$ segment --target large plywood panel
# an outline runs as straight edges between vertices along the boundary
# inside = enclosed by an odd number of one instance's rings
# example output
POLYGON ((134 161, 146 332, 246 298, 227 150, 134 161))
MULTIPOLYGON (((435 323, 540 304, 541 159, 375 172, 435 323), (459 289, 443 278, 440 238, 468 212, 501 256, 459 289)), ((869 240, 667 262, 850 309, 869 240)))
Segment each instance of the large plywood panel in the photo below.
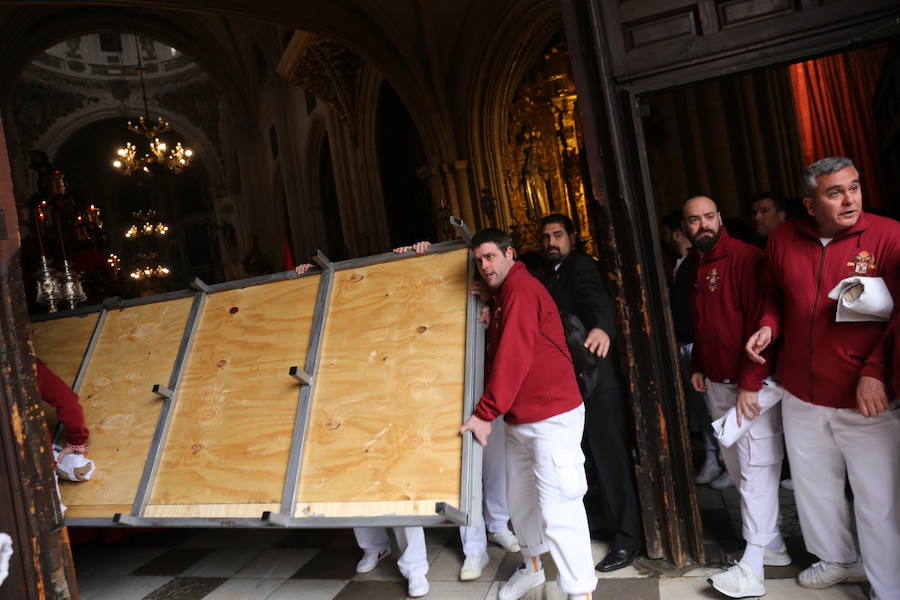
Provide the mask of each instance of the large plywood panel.
POLYGON ((465 358, 468 250, 461 250, 336 272, 317 373, 301 472, 295 516, 337 516, 403 514, 433 514, 433 501, 445 501, 460 506, 461 438, 458 433, 463 414, 465 358))
MULTIPOLYGON (((30 324, 31 337, 36 356, 45 362, 50 369, 69 385, 73 385, 83 358, 99 316, 98 312, 91 314, 59 318, 30 324)), ((54 408, 42 402, 50 431, 55 432, 59 422, 54 408)))
POLYGON ((87 370, 80 394, 87 425, 91 432, 89 443, 89 457, 94 460, 97 468, 90 481, 75 483, 60 482, 63 502, 69 506, 66 517, 110 517, 119 512, 130 513, 162 404, 161 398, 151 392, 153 384, 168 385, 193 298, 180 299, 109 311, 87 370))
POLYGON ((30 324, 32 340, 36 356, 42 360, 64 381, 69 385, 73 384, 100 312, 90 314, 54 319, 30 324))
POLYGON ((300 387, 288 374, 289 366, 304 366, 320 276, 312 276, 212 294, 207 298, 185 372, 178 388, 175 412, 146 513, 157 517, 199 515, 211 517, 232 517, 236 510, 256 517, 281 501, 300 387))

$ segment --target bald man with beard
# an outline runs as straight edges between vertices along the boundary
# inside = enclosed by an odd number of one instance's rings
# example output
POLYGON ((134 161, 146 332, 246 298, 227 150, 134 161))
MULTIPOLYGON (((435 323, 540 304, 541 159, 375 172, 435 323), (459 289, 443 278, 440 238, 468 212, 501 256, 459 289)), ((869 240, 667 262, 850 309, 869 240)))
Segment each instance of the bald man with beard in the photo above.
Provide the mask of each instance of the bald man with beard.
POLYGON ((743 556, 737 564, 707 580, 719 592, 733 598, 765 595, 764 564, 783 566, 791 562, 778 529, 778 492, 783 450, 780 410, 777 406, 759 415, 758 392, 764 385, 775 385, 769 377, 769 363, 760 364, 750 360, 743 351, 744 340, 755 330, 762 313, 762 300, 759 288, 764 256, 759 249, 731 237, 724 227, 716 203, 709 197, 697 196, 687 200, 683 207, 684 228, 692 243, 697 265, 693 291, 695 341, 691 362, 691 384, 697 392, 707 392, 711 419, 718 419, 734 406, 740 416, 751 419, 752 423, 745 434, 729 447, 720 444, 723 461, 741 496, 742 533, 746 543, 743 556))

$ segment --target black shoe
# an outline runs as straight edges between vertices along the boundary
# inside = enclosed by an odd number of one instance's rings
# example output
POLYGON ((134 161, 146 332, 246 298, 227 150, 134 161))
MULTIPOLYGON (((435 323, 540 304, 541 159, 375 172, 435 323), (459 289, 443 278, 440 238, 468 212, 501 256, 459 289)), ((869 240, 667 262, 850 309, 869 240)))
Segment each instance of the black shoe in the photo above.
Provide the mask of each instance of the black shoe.
POLYGON ((638 554, 638 550, 612 549, 595 567, 596 570, 602 572, 609 572, 624 568, 632 563, 638 554))

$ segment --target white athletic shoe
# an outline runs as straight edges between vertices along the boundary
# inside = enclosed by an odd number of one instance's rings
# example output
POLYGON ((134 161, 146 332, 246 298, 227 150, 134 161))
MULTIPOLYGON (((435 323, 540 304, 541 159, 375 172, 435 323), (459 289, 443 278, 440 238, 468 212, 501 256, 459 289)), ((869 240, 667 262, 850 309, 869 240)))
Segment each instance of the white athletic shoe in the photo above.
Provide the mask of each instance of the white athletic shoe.
POLYGON ((421 577, 414 577, 408 580, 408 596, 412 598, 416 598, 424 596, 428 594, 430 590, 430 586, 427 578, 423 576, 421 577))
POLYGON ((489 564, 490 559, 486 552, 481 554, 466 557, 462 566, 459 577, 461 581, 467 581, 474 580, 481 576, 484 568, 489 564))
POLYGON ((734 483, 731 478, 727 471, 723 471, 721 475, 715 479, 710 483, 710 487, 714 489, 721 490, 725 489, 734 485, 734 483))
POLYGON ((713 481, 722 473, 723 469, 716 460, 711 460, 705 462, 695 479, 695 483, 700 484, 707 484, 713 481))
POLYGON ((766 566, 786 566, 791 564, 792 560, 788 552, 786 547, 777 551, 772 550, 766 547, 764 553, 763 564, 766 566))
POLYGON ((527 591, 545 583, 545 576, 543 568, 537 572, 529 571, 523 563, 504 585, 499 589, 498 600, 517 600, 526 594, 527 591))
POLYGON ((780 487, 784 489, 790 490, 794 490, 794 485, 792 479, 785 479, 780 482, 780 487))
POLYGON ((842 582, 862 582, 867 580, 862 561, 858 561, 847 565, 832 562, 818 561, 800 573, 797 578, 800 586, 812 589, 823 589, 842 582))
POLYGON ((370 572, 374 569, 378 562, 390 554, 390 549, 386 549, 381 551, 365 550, 362 559, 356 564, 356 572, 361 574, 370 572))
POLYGON ((507 529, 488 533, 488 539, 502 548, 509 553, 519 552, 521 550, 518 540, 514 534, 507 529))
POLYGON ((757 597, 765 595, 766 591, 763 580, 756 576, 746 562, 741 561, 723 572, 712 576, 707 581, 712 587, 721 593, 732 598, 757 597))

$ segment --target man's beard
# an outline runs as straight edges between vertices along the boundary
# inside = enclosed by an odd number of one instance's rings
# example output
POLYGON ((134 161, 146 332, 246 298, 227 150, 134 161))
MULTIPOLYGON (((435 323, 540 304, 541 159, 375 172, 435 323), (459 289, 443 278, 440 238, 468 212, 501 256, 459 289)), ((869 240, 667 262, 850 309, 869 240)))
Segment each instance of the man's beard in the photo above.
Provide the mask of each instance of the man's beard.
POLYGON ((719 239, 721 230, 715 231, 709 229, 705 229, 697 232, 696 236, 692 236, 692 242, 694 247, 701 253, 705 253, 712 249, 719 239), (708 233, 706 232, 713 234, 710 236, 701 236, 701 234, 708 233))
POLYGON ((561 262, 565 257, 561 252, 559 248, 554 247, 550 246, 543 253, 546 260, 551 264, 556 264, 561 262), (549 250, 556 250, 557 252, 551 254, 549 250))

